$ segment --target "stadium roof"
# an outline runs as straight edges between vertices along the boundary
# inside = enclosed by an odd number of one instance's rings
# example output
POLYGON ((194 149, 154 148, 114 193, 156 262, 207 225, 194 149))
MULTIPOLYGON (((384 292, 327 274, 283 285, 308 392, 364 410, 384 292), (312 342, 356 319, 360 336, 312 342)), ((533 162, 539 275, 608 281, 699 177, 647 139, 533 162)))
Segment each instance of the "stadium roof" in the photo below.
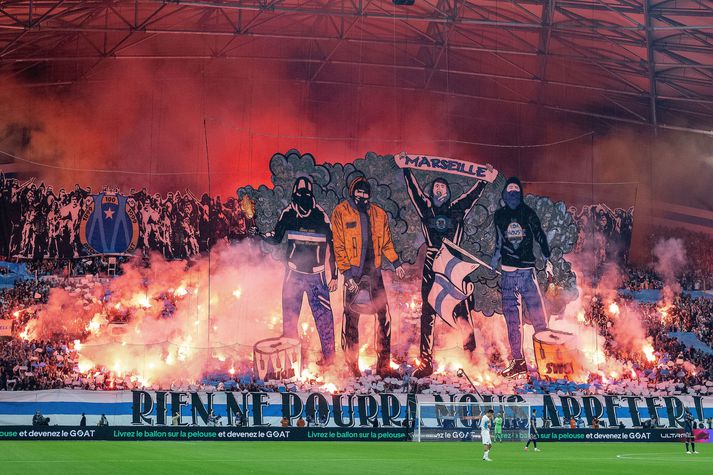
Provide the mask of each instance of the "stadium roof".
POLYGON ((396 6, 385 0, 271 0, 181 1, 140 0, 130 1, 50 0, 16 1, 0 1, 0 77, 8 73, 47 87, 85 81, 106 61, 171 59, 184 61, 220 58, 238 61, 287 63, 297 78, 320 84, 358 84, 415 90, 424 89, 499 103, 523 104, 605 122, 620 122, 707 131, 713 128, 713 4, 708 0, 515 0, 507 1, 417 0, 413 6, 396 6))

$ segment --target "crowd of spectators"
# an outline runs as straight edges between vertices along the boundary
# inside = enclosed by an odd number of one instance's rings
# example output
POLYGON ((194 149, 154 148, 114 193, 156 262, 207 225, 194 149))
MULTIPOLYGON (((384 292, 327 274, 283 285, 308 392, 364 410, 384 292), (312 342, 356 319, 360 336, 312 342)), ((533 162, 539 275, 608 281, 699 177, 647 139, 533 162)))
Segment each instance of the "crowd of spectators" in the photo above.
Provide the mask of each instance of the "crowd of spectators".
MULTIPOLYGON (((622 287, 630 291, 653 290, 659 290, 664 288, 665 282, 654 270, 650 268, 631 266, 626 266, 623 270, 623 280, 622 287)), ((677 278, 677 283, 683 291, 704 291, 713 289, 713 277, 707 276, 703 270, 695 268, 682 272, 682 274, 677 278)))
POLYGON ((26 341, 14 338, 0 344, 0 390, 14 391, 52 389, 59 389, 67 386, 76 375, 75 369, 76 361, 66 341, 26 341))

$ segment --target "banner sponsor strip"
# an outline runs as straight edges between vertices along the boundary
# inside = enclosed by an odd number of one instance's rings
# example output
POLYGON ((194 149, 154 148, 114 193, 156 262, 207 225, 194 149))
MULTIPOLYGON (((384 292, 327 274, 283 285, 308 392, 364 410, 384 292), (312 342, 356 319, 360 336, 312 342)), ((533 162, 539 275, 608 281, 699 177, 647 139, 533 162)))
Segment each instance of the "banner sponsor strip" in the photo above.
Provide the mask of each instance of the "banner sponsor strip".
POLYGON ((381 442, 394 441, 406 441, 408 435, 405 429, 332 428, 252 427, 248 428, 234 427, 205 427, 169 426, 161 427, 139 426, 93 427, 59 426, 2 426, 0 430, 0 440, 110 440, 114 441, 167 440, 240 441, 377 441, 381 442))

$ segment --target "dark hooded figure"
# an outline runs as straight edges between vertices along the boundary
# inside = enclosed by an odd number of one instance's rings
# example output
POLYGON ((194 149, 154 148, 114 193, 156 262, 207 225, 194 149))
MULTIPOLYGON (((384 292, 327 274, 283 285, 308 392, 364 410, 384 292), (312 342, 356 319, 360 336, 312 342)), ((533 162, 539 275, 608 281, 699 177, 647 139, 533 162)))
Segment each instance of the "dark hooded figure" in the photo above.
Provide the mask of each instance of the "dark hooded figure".
MULTIPOLYGON (((427 245, 421 290, 422 304, 420 346, 420 366, 412 375, 417 378, 426 377, 433 373, 432 356, 433 348, 434 326, 436 311, 427 300, 435 280, 433 268, 435 257, 445 238, 457 245, 461 244, 465 218, 485 189, 486 182, 479 180, 467 191, 455 199, 452 199, 449 184, 445 179, 438 178, 433 181, 427 194, 423 192, 410 169, 404 168, 404 175, 409 196, 421 220, 422 230, 427 245)), ((463 346, 466 351, 473 352, 476 347, 474 331, 465 300, 455 307, 453 316, 463 335, 463 346)), ((445 319, 451 316, 441 315, 445 319)))
POLYGON ((283 337, 298 338, 298 322, 304 293, 311 308, 322 347, 323 359, 320 363, 327 364, 332 362, 335 352, 334 324, 329 292, 336 290, 336 267, 334 257, 332 234, 328 216, 315 201, 312 181, 307 177, 300 177, 294 182, 290 204, 282 212, 273 232, 265 235, 266 239, 272 243, 279 244, 287 233, 288 246, 287 251, 287 266, 282 293, 283 337), (327 282, 325 270, 327 263, 327 247, 331 280, 327 282))
POLYGON ((526 308, 530 321, 536 333, 547 329, 547 320, 543 300, 537 281, 535 267, 534 242, 538 243, 542 254, 547 260, 547 273, 552 275, 552 265, 549 261, 550 253, 548 242, 538 217, 534 210, 524 203, 522 185, 518 178, 512 177, 507 180, 501 196, 505 204, 493 214, 496 231, 496 247, 491 263, 492 267, 496 268, 499 262, 502 266, 501 289, 503 314, 508 328, 508 338, 512 355, 512 363, 501 373, 507 377, 513 377, 527 372, 527 367, 522 350, 522 324, 520 314, 520 299, 526 308))

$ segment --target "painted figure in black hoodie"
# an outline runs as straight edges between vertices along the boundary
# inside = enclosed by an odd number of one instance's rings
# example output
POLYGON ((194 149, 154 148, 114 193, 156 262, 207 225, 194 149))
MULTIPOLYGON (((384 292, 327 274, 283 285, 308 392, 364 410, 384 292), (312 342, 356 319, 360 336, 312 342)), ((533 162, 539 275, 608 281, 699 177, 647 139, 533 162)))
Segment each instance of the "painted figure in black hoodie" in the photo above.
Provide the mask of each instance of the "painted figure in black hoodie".
POLYGON ((312 183, 308 177, 300 177, 294 182, 291 203, 283 210, 273 232, 264 236, 269 241, 279 245, 286 233, 288 242, 287 257, 287 266, 282 293, 283 337, 298 338, 298 321, 304 293, 311 308, 322 347, 323 359, 320 363, 327 364, 332 363, 335 352, 334 324, 329 292, 336 290, 336 279, 337 273, 334 257, 332 235, 328 216, 320 206, 315 203, 312 183), (327 282, 325 270, 329 264, 331 280, 327 282))
MULTIPOLYGON (((462 241, 465 218, 483 192, 487 183, 479 179, 469 190, 452 200, 449 183, 441 177, 433 180, 427 194, 422 191, 410 169, 406 168, 403 170, 409 196, 421 220, 422 230, 427 246, 424 264, 421 291, 422 301, 420 347, 420 365, 412 375, 417 378, 429 376, 433 373, 432 358, 434 330, 436 311, 428 302, 428 296, 433 286, 435 277, 433 270, 434 259, 444 240, 448 239, 458 246, 462 241)), ((441 315, 444 319, 452 317, 460 329, 463 336, 463 348, 470 353, 476 349, 476 341, 473 327, 465 300, 455 307, 453 315, 441 315)))
POLYGON ((491 263, 495 269, 499 262, 502 266, 501 288, 503 313, 508 327, 508 338, 512 355, 512 363, 501 373, 507 377, 513 377, 527 372, 527 367, 522 350, 522 324, 520 314, 520 297, 527 310, 529 321, 537 332, 545 330, 548 324, 543 301, 536 277, 533 244, 537 242, 543 255, 547 260, 547 272, 552 275, 552 265, 549 261, 550 253, 546 235, 534 210, 524 203, 522 185, 518 178, 511 177, 507 181, 501 197, 506 204, 495 212, 494 219, 496 230, 496 247, 491 263))

